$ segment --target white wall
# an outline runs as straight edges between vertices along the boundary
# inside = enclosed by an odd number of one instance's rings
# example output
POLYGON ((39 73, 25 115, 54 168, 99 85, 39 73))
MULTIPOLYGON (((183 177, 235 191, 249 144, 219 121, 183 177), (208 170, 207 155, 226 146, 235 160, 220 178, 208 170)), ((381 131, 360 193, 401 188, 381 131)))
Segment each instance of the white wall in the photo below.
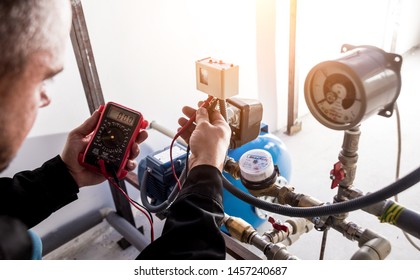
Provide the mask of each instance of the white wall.
POLYGON ((397 37, 396 52, 401 53, 405 52, 411 48, 420 44, 420 1, 416 0, 400 0, 396 2, 398 2, 400 10, 400 13, 396 15, 398 24, 397 25, 398 34, 397 37))
MULTIPOLYGON (((361 45, 373 45, 390 52, 394 29, 398 31, 395 52, 400 54, 404 53, 414 46, 420 44, 420 1, 412 0, 356 0, 350 1, 338 0, 297 0, 297 21, 296 64, 298 79, 299 104, 298 109, 300 117, 309 112, 304 99, 304 91, 303 87, 306 76, 310 69, 321 61, 338 58, 342 44, 361 45)), ((281 124, 286 125, 287 121, 287 96, 288 82, 287 77, 288 21, 285 17, 289 10, 288 1, 278 1, 278 35, 277 42, 278 78, 279 110, 284 111, 279 117, 281 124)))
MULTIPOLYGON (((195 61, 210 56, 239 65, 239 95, 257 99, 255 23, 255 0, 248 1, 236 0, 155 0, 151 1, 127 0, 122 1, 110 0, 85 0, 82 1, 100 79, 106 101, 115 101, 138 110, 150 121, 154 120, 174 131, 178 126, 177 121, 183 105, 196 106, 198 101, 205 99, 207 95, 195 89, 195 61)), ((30 136, 68 131, 77 125, 89 115, 71 46, 68 51, 67 68, 57 79, 53 87, 53 103, 50 108, 42 109, 30 136)))
MULTIPOLYGON (((196 106, 198 100, 204 99, 207 95, 195 89, 195 60, 210 56, 239 65, 239 96, 260 98, 266 110, 263 121, 269 124, 272 131, 285 128, 287 120, 289 10, 289 1, 257 0, 82 0, 103 92, 106 100, 118 102, 142 112, 148 121, 154 120, 172 130, 177 128, 177 120, 183 105, 196 106), (257 43, 256 38, 261 38, 275 47, 257 43)), ((303 96, 303 85, 307 72, 317 63, 338 56, 342 43, 376 45, 389 51, 394 29, 398 29, 396 52, 401 53, 420 43, 420 0, 356 0, 350 1, 338 0, 298 0, 297 66, 299 77, 299 116, 308 112, 303 96)), ((54 102, 48 107, 41 110, 30 136, 67 132, 87 118, 89 113, 71 45, 69 39, 66 68, 49 88, 54 102)))

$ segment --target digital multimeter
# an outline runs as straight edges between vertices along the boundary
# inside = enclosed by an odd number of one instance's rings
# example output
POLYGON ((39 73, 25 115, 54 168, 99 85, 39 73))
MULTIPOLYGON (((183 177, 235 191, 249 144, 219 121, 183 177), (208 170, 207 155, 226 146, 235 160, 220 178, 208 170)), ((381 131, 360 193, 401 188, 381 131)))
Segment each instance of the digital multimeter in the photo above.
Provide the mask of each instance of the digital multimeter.
POLYGON ((101 116, 99 121, 95 129, 92 137, 84 153, 79 154, 79 161, 81 165, 91 170, 107 176, 115 175, 119 179, 124 178, 128 172, 125 168, 130 152, 132 145, 141 129, 147 128, 148 123, 143 118, 141 113, 113 102, 108 102, 105 106, 101 105, 99 109, 101 116))

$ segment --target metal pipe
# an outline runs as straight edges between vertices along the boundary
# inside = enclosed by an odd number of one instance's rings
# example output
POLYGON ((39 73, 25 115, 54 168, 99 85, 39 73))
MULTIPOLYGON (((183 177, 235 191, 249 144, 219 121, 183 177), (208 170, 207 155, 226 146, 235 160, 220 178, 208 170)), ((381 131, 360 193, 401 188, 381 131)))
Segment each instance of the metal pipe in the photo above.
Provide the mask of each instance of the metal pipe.
POLYGON ((269 259, 296 260, 298 258, 288 252, 285 245, 281 244, 275 244, 266 240, 269 238, 262 236, 258 235, 257 231, 248 223, 242 219, 237 217, 233 217, 226 214, 223 220, 224 224, 228 230, 232 237, 244 243, 252 245, 263 252, 267 257, 269 259))
POLYGON ((359 239, 359 245, 360 249, 352 256, 351 260, 384 260, 389 254, 391 250, 391 243, 387 240, 381 236, 373 232, 368 229, 365 229, 359 239))
POLYGON ((345 175, 344 179, 338 184, 343 187, 351 187, 355 178, 358 158, 358 146, 361 132, 359 126, 357 126, 349 130, 346 130, 344 136, 342 145, 342 149, 339 154, 338 158, 342 165, 345 175))
MULTIPOLYGON (((384 200, 377 203, 370 205, 367 207, 362 208, 362 210, 373 215, 377 216, 381 222, 386 222, 399 228, 415 237, 420 239, 420 214, 414 211, 404 207, 397 203, 393 201, 389 200, 384 200)), ((338 198, 342 201, 350 199, 353 199, 364 196, 363 192, 357 189, 351 188, 339 188, 339 192, 336 198, 338 198)))
POLYGON ((219 107, 220 112, 223 117, 226 121, 228 120, 227 117, 227 104, 226 100, 218 99, 219 107))
POLYGON ((289 37, 289 60, 288 83, 288 104, 287 125, 287 129, 286 133, 289 135, 293 135, 298 132, 302 129, 302 123, 298 119, 298 95, 298 79, 296 75, 297 70, 296 67, 296 48, 297 14, 297 0, 290 0, 290 14, 289 37))
POLYGON ((391 250, 391 244, 388 240, 376 233, 368 229, 363 229, 355 224, 355 223, 344 220, 340 220, 333 217, 331 227, 340 232, 349 240, 357 240, 358 242, 359 250, 355 252, 351 259, 382 260, 386 258, 389 254, 391 250))
POLYGON ((382 260, 389 254, 390 250, 390 246, 389 242, 383 239, 379 238, 374 239, 367 242, 357 251, 354 254, 351 258, 351 260, 382 260), (382 256, 380 252, 385 251, 387 252, 385 256, 382 256))
POLYGON ((286 250, 286 246, 280 243, 276 244, 269 243, 268 250, 266 250, 265 254, 269 260, 298 260, 299 258, 290 253, 286 250))
POLYGON ((291 245, 298 240, 301 235, 308 232, 313 229, 313 225, 310 221, 305 218, 292 218, 285 221, 282 225, 287 227, 288 231, 279 230, 274 228, 271 230, 264 232, 262 238, 273 243, 278 243, 280 242, 287 246, 291 245))
MULTIPOLYGON (((149 125, 149 128, 154 129, 158 131, 172 139, 175 137, 176 133, 159 124, 155 121, 151 121, 149 125)), ((186 147, 189 145, 181 138, 177 138, 176 141, 180 144, 186 147)))
POLYGON ((42 242, 43 246, 43 250, 42 255, 44 256, 68 242, 72 240, 90 229, 99 224, 103 221, 103 216, 100 211, 96 210, 85 214, 81 217, 75 222, 68 223, 58 228, 53 231, 48 231, 48 233, 40 235, 42 242))
POLYGON ((132 245, 141 252, 150 242, 141 232, 126 220, 119 215, 111 209, 105 209, 104 213, 106 221, 117 231, 132 245))

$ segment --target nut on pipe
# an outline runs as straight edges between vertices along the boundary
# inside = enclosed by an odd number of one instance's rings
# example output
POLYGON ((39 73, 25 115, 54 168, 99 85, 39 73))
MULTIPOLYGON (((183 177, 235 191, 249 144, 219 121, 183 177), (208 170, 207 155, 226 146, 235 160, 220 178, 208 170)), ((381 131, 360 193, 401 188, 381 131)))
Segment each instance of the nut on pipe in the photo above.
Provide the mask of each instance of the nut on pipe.
POLYGON ((267 249, 264 253, 266 256, 268 260, 298 260, 298 258, 292 254, 287 251, 286 246, 280 243, 276 243, 278 244, 270 244, 267 249))
POLYGON ((225 225, 231 235, 231 236, 240 241, 249 244, 249 240, 250 241, 252 236, 256 234, 256 230, 248 223, 242 219, 237 217, 230 217, 225 221, 225 225))
POLYGON ((240 177, 240 168, 238 163, 232 158, 228 157, 225 163, 224 167, 224 171, 231 175, 234 179, 238 180, 240 177))
POLYGON ((278 197, 279 190, 275 184, 273 184, 265 188, 258 190, 256 190, 248 189, 249 193, 256 197, 268 196, 271 197, 278 197))

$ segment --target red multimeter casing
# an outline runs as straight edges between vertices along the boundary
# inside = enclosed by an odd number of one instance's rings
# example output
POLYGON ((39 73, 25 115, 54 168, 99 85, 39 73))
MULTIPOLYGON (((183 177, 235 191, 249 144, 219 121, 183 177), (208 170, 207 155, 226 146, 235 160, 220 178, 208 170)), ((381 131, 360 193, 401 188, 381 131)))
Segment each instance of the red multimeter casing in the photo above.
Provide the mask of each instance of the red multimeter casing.
POLYGON ((101 114, 99 121, 85 151, 79 155, 79 163, 88 169, 104 175, 108 178, 115 174, 118 179, 124 178, 128 172, 125 168, 132 146, 141 129, 147 128, 148 123, 143 118, 142 114, 139 112, 113 102, 108 103, 100 106, 99 111, 101 114))

